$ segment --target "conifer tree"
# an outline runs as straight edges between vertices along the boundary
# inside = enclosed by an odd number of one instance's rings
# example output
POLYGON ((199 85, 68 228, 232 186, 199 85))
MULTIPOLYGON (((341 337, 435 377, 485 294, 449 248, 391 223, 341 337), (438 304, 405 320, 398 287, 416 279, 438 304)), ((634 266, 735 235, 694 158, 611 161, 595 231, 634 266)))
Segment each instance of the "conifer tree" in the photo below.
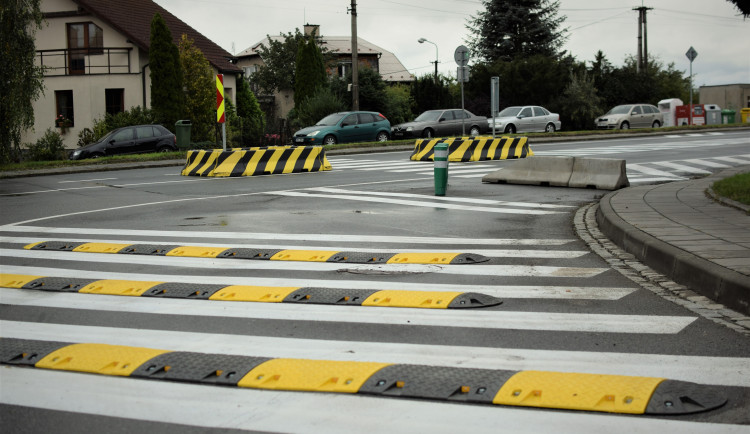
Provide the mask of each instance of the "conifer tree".
POLYGON ((154 113, 155 121, 162 124, 172 132, 175 128, 175 122, 183 116, 184 97, 183 86, 183 76, 178 48, 174 43, 171 33, 163 18, 157 12, 152 20, 149 53, 149 62, 151 85, 151 107, 154 113))
POLYGON ((183 71, 185 103, 184 110, 185 118, 191 120, 191 140, 197 142, 211 140, 215 121, 215 84, 212 70, 209 63, 201 51, 195 46, 193 41, 183 34, 181 38, 179 47, 181 66, 183 71))

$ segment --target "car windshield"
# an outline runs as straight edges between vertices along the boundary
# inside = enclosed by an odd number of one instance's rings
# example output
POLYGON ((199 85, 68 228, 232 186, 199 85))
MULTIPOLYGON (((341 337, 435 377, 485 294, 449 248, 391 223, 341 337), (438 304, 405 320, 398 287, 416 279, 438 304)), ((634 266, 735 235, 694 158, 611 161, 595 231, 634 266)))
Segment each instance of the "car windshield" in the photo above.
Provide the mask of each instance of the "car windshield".
POLYGON ((498 117, 507 117, 516 116, 521 109, 523 107, 511 106, 513 107, 508 107, 502 110, 498 115, 498 117))
POLYGON ((442 112, 441 110, 435 110, 431 111, 428 111, 424 112, 418 116, 415 120, 415 122, 436 121, 438 120, 442 112))
POLYGON ((333 126, 337 124, 346 114, 347 113, 335 113, 337 114, 332 114, 328 116, 327 116, 315 124, 315 126, 333 126))
POLYGON ((629 113, 631 106, 629 105, 621 105, 613 108, 608 112, 606 113, 607 115, 612 114, 625 114, 629 113))

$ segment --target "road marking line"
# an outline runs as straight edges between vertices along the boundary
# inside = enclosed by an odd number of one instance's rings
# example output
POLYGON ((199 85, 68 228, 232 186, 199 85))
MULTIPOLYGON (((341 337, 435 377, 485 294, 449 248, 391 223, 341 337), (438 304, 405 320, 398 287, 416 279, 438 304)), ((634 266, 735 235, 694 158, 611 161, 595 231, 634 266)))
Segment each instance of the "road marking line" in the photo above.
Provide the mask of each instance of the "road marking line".
POLYGON ((68 309, 72 307, 97 311, 187 316, 192 315, 206 317, 296 321, 329 322, 387 325, 397 325, 409 327, 421 326, 488 329, 495 330, 522 330, 613 333, 676 334, 695 321, 698 317, 676 316, 622 315, 543 312, 539 313, 502 311, 496 310, 456 310, 408 308, 388 309, 374 309, 370 307, 352 306, 304 305, 276 303, 254 303, 223 301, 200 301, 184 299, 103 296, 94 294, 60 293, 15 289, 0 289, 0 302, 12 306, 27 306, 68 309))
POLYGON ((707 174, 711 174, 712 172, 706 170, 684 165, 671 162, 652 162, 651 164, 672 168, 682 172, 688 173, 707 174))
POLYGON ((88 182, 94 182, 101 181, 119 179, 114 177, 112 178, 106 178, 90 179, 76 180, 62 181, 58 181, 58 183, 69 183, 88 182))
POLYGON ((635 171, 650 175, 654 175, 660 177, 664 177, 673 179, 678 176, 671 173, 659 170, 644 166, 640 164, 628 164, 626 166, 628 171, 635 171))

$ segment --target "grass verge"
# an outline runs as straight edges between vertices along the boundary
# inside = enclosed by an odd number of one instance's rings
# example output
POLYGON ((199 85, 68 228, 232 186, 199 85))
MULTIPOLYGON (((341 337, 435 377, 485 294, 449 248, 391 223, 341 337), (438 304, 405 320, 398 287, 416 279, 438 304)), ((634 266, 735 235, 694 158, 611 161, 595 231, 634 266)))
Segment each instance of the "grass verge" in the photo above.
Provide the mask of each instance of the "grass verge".
POLYGON ((740 174, 715 182, 712 187, 715 193, 723 197, 742 203, 746 205, 750 205, 750 172, 740 174))

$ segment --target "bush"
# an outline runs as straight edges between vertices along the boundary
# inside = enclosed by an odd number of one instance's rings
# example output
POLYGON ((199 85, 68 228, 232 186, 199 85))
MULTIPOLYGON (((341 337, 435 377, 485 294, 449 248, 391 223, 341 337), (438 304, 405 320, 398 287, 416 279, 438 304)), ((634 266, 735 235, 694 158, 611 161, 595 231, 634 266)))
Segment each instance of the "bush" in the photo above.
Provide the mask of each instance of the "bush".
POLYGON ((297 130, 301 128, 313 125, 317 122, 330 114, 347 110, 346 104, 328 88, 319 88, 312 97, 305 98, 301 104, 290 112, 289 117, 289 123, 293 130, 297 130))
MULTIPOLYGON (((111 114, 107 113, 104 118, 94 120, 93 130, 86 128, 79 133, 78 146, 84 146, 97 141, 103 137, 112 130, 123 127, 136 125, 153 124, 155 121, 153 111, 149 109, 144 109, 139 106, 136 106, 126 111, 115 114, 111 114)), ((163 125, 173 131, 174 126, 163 125)))
POLYGON ((65 148, 62 137, 59 133, 49 128, 45 132, 45 133, 36 143, 27 145, 29 151, 27 155, 29 160, 34 161, 61 160, 65 158, 65 148))
POLYGON ((78 137, 77 146, 82 147, 92 143, 95 143, 98 139, 93 130, 89 128, 84 128, 78 133, 78 137))

